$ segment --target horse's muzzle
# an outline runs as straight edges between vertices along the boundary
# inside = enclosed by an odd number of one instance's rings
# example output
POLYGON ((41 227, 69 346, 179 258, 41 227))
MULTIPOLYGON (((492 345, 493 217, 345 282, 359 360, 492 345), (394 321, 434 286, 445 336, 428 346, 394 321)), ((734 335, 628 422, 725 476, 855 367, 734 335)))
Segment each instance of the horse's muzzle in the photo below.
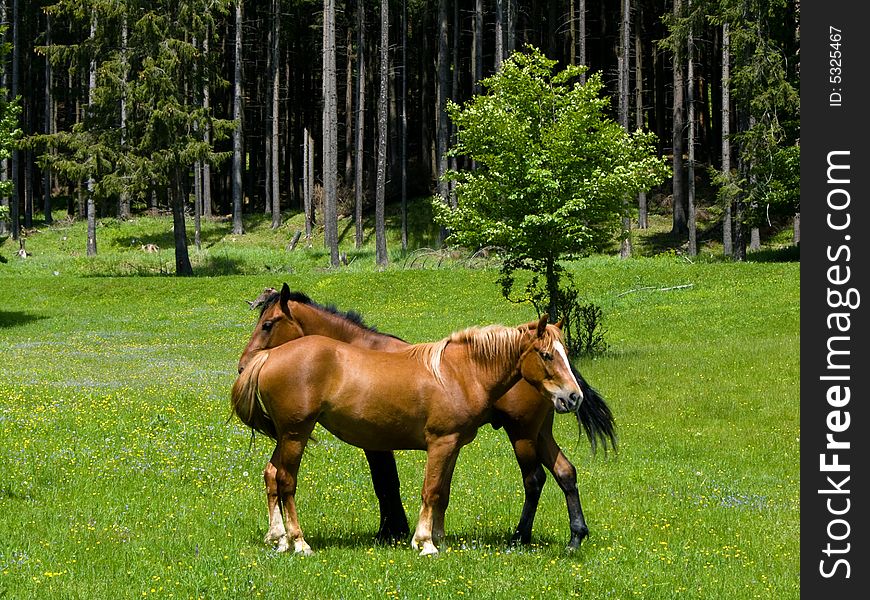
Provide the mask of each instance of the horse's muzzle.
POLYGON ((573 392, 566 396, 561 395, 555 396, 554 403, 556 412, 561 413, 575 412, 582 401, 582 394, 573 392))

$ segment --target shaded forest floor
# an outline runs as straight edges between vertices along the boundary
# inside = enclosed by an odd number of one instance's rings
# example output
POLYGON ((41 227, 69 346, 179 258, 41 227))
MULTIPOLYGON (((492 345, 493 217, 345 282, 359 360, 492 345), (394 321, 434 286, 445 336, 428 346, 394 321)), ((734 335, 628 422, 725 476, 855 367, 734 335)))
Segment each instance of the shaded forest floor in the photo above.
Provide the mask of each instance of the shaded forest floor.
MULTIPOLYGON (((5 267, 14 270, 102 276, 165 275, 174 273, 174 247, 171 215, 140 214, 126 220, 103 218, 97 221, 97 257, 86 257, 86 222, 68 216, 65 210, 54 210, 52 224, 46 225, 40 213, 35 216, 33 226, 23 232, 26 260, 18 257, 19 243, 6 236, 0 238, 0 255, 5 267)), ((199 249, 194 244, 193 218, 186 220, 191 260, 197 275, 219 275, 317 271, 329 268, 329 255, 324 245, 322 224, 316 223, 309 238, 305 236, 304 216, 298 211, 284 212, 281 226, 272 230, 269 216, 264 213, 247 213, 244 218, 244 235, 233 235, 230 216, 220 216, 202 220, 199 249), (297 232, 302 234, 295 246, 291 243, 297 232)), ((407 246, 402 250, 400 206, 389 205, 387 211, 387 241, 391 268, 443 268, 453 266, 487 266, 496 258, 492 255, 454 248, 442 248, 439 226, 433 221, 428 197, 410 201, 407 210, 407 246)), ((689 260, 686 241, 671 234, 672 216, 661 209, 649 215, 649 227, 641 231, 634 222, 632 232, 633 256, 679 255, 692 262, 728 260, 722 255, 721 226, 718 216, 707 211, 700 211, 698 224, 699 254, 689 260)), ((362 246, 355 246, 355 224, 353 218, 345 216, 339 219, 340 251, 345 259, 344 269, 365 270, 373 268, 375 239, 373 218, 364 221, 362 246)), ((748 260, 759 262, 798 261, 799 249, 793 243, 792 222, 771 223, 761 230, 761 250, 749 253, 748 260)), ((620 247, 615 238, 608 246, 599 250, 601 255, 616 255, 620 247)))

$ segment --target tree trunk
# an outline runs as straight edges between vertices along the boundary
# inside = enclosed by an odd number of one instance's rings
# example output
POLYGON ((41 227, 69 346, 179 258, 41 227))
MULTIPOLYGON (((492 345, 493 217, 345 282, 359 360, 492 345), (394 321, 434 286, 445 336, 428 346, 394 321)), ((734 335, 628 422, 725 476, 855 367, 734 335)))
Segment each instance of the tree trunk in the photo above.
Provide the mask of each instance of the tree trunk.
MULTIPOLYGON (((642 45, 642 40, 640 32, 640 26, 642 22, 641 11, 639 8, 637 14, 638 18, 635 30, 635 124, 637 131, 644 128, 643 92, 642 45)), ((638 195, 638 228, 644 230, 648 228, 648 212, 646 192, 641 190, 638 195)))
POLYGON ((380 60, 380 90, 378 104, 378 157, 375 225, 376 229, 376 261, 379 266, 385 266, 388 261, 385 227, 385 195, 386 173, 387 143, 387 110, 389 79, 389 23, 388 0, 381 0, 381 37, 380 60))
POLYGON ((313 199, 312 195, 313 185, 312 181, 313 175, 313 168, 312 164, 313 160, 312 151, 313 139, 308 129, 309 128, 305 128, 303 134, 303 209, 305 217, 305 231, 306 239, 310 240, 313 224, 313 199))
POLYGON ((449 203, 449 192, 447 182, 442 179, 447 169, 447 152, 448 122, 446 111, 448 92, 449 75, 448 52, 448 25, 447 0, 438 0, 438 24, 439 30, 438 47, 437 110, 437 130, 436 134, 437 142, 437 180, 438 194, 443 202, 449 203))
MULTIPOLYGON (((746 220, 745 192, 741 191, 735 196, 733 212, 733 260, 738 261, 745 261, 747 245, 746 232, 746 220)), ((749 108, 746 101, 738 102, 737 111, 738 120, 737 127, 737 132, 748 131, 748 112, 749 108)), ((738 174, 739 179, 745 181, 750 178, 750 166, 748 160, 739 153, 737 154, 738 174)))
MULTIPOLYGON (((722 66, 721 83, 722 105, 721 109, 722 119, 721 171, 725 187, 731 182, 731 151, 730 128, 731 103, 730 98, 730 32, 728 23, 724 23, 722 29, 722 66)), ((733 252, 732 225, 732 197, 726 192, 722 224, 723 232, 723 254, 730 257, 733 252)))
POLYGON ((794 245, 800 245, 800 212, 796 212, 793 218, 793 241, 794 245))
POLYGON ((344 146, 345 161, 343 182, 345 188, 351 188, 353 184, 354 153, 352 151, 354 147, 355 122, 354 99, 353 54, 353 27, 348 27, 346 34, 345 97, 345 122, 344 131, 345 135, 344 146))
POLYGON ((402 75, 401 84, 401 114, 400 118, 401 136, 400 140, 401 148, 401 246, 403 251, 407 251, 408 243, 407 202, 407 81, 407 28, 408 24, 407 15, 407 0, 402 0, 402 23, 401 32, 402 65, 401 70, 402 75))
MULTIPOLYGON (((24 193, 24 227, 29 230, 33 228, 34 194, 33 162, 33 151, 28 149, 23 152, 24 162, 24 177, 23 181, 24 193)), ((32 114, 29 106, 24 109, 25 115, 26 113, 24 131, 33 131, 31 120, 32 114)), ((25 104, 30 104, 29 99, 25 97, 25 104)))
MULTIPOLYGON (((620 123, 627 133, 629 129, 629 100, 630 30, 630 0, 621 0, 620 38, 620 55, 618 59, 619 114, 620 123)), ((631 230, 631 205, 629 197, 625 196, 623 200, 623 211, 620 252, 620 258, 629 258, 632 253, 631 230)))
MULTIPOLYGON (((19 168, 19 151, 17 146, 13 146, 10 163, 11 167, 12 190, 9 203, 10 209, 10 219, 11 235, 13 240, 18 240, 20 235, 19 192, 20 185, 19 168)), ((19 0, 13 0, 12 11, 12 57, 11 98, 16 98, 18 94, 20 72, 19 24, 21 17, 19 5, 19 0)))
MULTIPOLYGON (((578 8, 578 22, 577 26, 578 38, 578 42, 577 63, 582 66, 587 66, 587 60, 586 17, 586 0, 580 0, 578 8)), ((580 75, 581 84, 586 82, 586 73, 580 75)))
POLYGON ((272 0, 272 19, 273 20, 271 58, 271 139, 270 147, 271 153, 270 159, 271 207, 271 229, 277 229, 281 224, 280 198, 279 155, 280 101, 280 36, 281 4, 280 0, 272 0))
POLYGON ((577 55, 576 57, 577 42, 576 23, 575 4, 574 0, 569 0, 569 65, 576 65, 577 55))
POLYGON ((332 266, 339 266, 337 223, 337 192, 336 188, 337 168, 337 95, 335 29, 336 23, 335 0, 323 0, 323 114, 322 118, 323 134, 323 166, 324 226, 325 243, 330 252, 330 262, 332 266))
MULTIPOLYGON (((673 223, 671 234, 679 238, 688 234, 685 203, 685 179, 683 171, 684 165, 683 155, 684 147, 683 137, 685 126, 684 76, 681 52, 678 45, 673 52, 673 141, 672 145, 673 153, 673 223)), ((682 0, 674 0, 674 13, 677 18, 682 17, 682 0)))
MULTIPOLYGON (((127 152, 126 142, 127 138, 127 106, 128 50, 128 27, 126 6, 122 15, 121 28, 121 60, 122 64, 121 83, 120 116, 120 143, 122 154, 127 152)), ((128 219, 131 215, 131 201, 126 181, 123 185, 120 195, 118 207, 119 215, 120 219, 128 219)))
POLYGON ((233 118, 236 122, 233 132, 232 183, 233 211, 233 221, 232 234, 239 235, 244 233, 242 217, 243 205, 242 171, 243 167, 242 146, 243 125, 242 120, 242 31, 243 27, 242 8, 243 0, 235 0, 235 32, 234 65, 233 114, 233 118))
MULTIPOLYGON (((87 179, 87 207, 86 211, 87 221, 87 241, 86 252, 87 256, 95 256, 97 252, 96 227, 96 209, 94 195, 95 180, 92 172, 87 179)), ((88 99, 88 104, 89 108, 93 106, 95 100, 94 95, 96 84, 96 59, 93 55, 89 60, 88 99)), ((91 15, 90 37, 91 41, 95 38, 97 25, 97 15, 95 9, 91 15)))
MULTIPOLYGON (((45 96, 44 119, 44 132, 49 136, 52 132, 52 71, 50 62, 46 54, 45 61, 45 96)), ((47 226, 53 222, 52 212, 51 191, 51 170, 49 166, 45 166, 43 170, 43 190, 44 200, 43 205, 44 221, 47 226)), ((46 45, 51 45, 51 16, 46 13, 46 30, 45 35, 46 41, 46 45)))
POLYGON ((752 226, 750 232, 750 239, 749 250, 754 251, 759 251, 761 246, 760 237, 760 229, 756 226, 752 226))
MULTIPOLYGON (((209 219, 212 215, 211 184, 211 177, 210 164, 207 160, 202 162, 202 216, 209 219)), ((206 69, 204 73, 202 95, 202 106, 206 114, 210 114, 210 95, 208 70, 206 69)), ((211 148, 210 131, 208 121, 207 121, 203 131, 203 141, 211 148)), ((203 40, 203 49, 204 55, 209 55, 209 33, 207 28, 203 40)))
MULTIPOLYGON (((0 62, 0 89, 4 90, 8 89, 8 85, 7 64, 5 59, 0 62)), ((0 162, 0 183, 5 183, 8 179, 9 162, 7 158, 3 158, 0 162)), ((7 9, 6 0, 0 0, 0 22, 7 23, 7 9)), ((0 219, 0 236, 7 235, 8 231, 6 219, 0 219)), ((9 207, 9 197, 4 194, 0 198, 0 206, 9 207)), ((5 30, 0 37, 0 41, 6 43, 5 30)))
POLYGON ((473 78, 473 94, 479 94, 481 90, 480 81, 483 77, 483 0, 476 0, 475 5, 472 50, 473 78))
POLYGON ((357 61, 357 89, 355 131, 355 181, 354 185, 355 205, 355 248, 361 248, 364 240, 363 219, 363 181, 364 159, 365 99, 366 69, 365 64, 365 2, 359 1, 357 5, 357 34, 358 38, 357 61))
MULTIPOLYGON (((697 241, 695 195, 695 107, 694 46, 693 27, 690 23, 687 40, 687 51, 688 73, 687 89, 688 115, 688 179, 687 183, 688 229, 688 256, 697 256, 697 241)), ((688 7, 691 12, 691 0, 688 0, 688 7)))
POLYGON ((495 24, 495 39, 494 62, 494 69, 496 72, 499 70, 504 59, 504 15, 503 4, 504 0, 495 0, 496 7, 495 24))
POLYGON ((201 250, 201 224, 202 202, 202 161, 196 161, 194 168, 194 193, 195 197, 194 202, 194 244, 197 250, 201 250))
POLYGON ((516 10, 514 4, 516 0, 505 0, 505 30, 505 56, 509 56, 512 55, 516 47, 516 10))
POLYGON ((182 187, 182 173, 180 167, 176 167, 173 171, 172 178, 170 182, 169 191, 172 197, 171 202, 172 207, 176 273, 177 276, 189 276, 193 275, 192 267, 189 258, 186 235, 186 227, 184 215, 184 195, 182 187))
POLYGON ((550 256, 546 258, 545 274, 548 300, 547 313, 551 322, 557 320, 562 316, 559 312, 559 307, 557 303, 557 299, 559 294, 559 278, 556 269, 556 258, 550 256))

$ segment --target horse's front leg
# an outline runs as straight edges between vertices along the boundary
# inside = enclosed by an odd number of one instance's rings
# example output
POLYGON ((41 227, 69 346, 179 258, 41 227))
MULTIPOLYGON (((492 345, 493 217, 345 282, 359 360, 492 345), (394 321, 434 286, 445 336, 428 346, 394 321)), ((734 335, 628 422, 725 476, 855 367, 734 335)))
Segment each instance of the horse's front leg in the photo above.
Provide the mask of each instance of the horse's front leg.
POLYGON ((263 541, 267 544, 274 544, 279 551, 287 551, 286 530, 284 526, 278 491, 278 486, 276 477, 277 470, 273 463, 277 460, 277 448, 270 461, 265 468, 263 474, 267 500, 268 520, 269 526, 263 541))
POLYGON ((303 435, 288 435, 281 437, 272 460, 275 459, 277 488, 284 509, 285 529, 286 533, 277 546, 277 551, 286 551, 293 547, 294 552, 306 555, 313 554, 310 546, 305 542, 301 528, 299 524, 295 501, 295 495, 297 487, 297 475, 303 452, 310 433, 310 429, 303 435))
POLYGON ((412 547, 420 552, 420 556, 438 553, 437 545, 444 537, 444 519, 449 500, 451 480, 460 448, 459 434, 432 439, 427 446, 427 460, 424 473, 424 481, 421 497, 422 503, 417 526, 412 541, 412 547))
POLYGON ((583 513, 576 482, 576 469, 564 454, 553 437, 552 432, 553 415, 551 413, 541 429, 538 439, 538 451, 542 462, 551 472, 565 495, 569 519, 569 524, 571 535, 567 548, 571 550, 577 549, 589 532, 583 513))

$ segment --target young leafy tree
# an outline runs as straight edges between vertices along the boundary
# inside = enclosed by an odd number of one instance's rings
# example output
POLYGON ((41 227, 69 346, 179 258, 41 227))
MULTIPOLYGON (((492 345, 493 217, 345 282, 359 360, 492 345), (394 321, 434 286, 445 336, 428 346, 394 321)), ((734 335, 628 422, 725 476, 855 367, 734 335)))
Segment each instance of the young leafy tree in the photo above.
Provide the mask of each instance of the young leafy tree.
POLYGON ((568 317, 576 294, 560 262, 586 253, 605 241, 620 227, 624 198, 661 182, 668 173, 664 162, 654 156, 653 135, 640 132, 630 133, 605 114, 609 101, 601 95, 603 86, 599 74, 588 75, 585 85, 578 81, 586 67, 570 66, 554 74, 555 62, 531 46, 507 59, 499 73, 483 81, 485 92, 461 106, 451 102, 447 110, 457 127, 457 140, 450 153, 475 160, 475 171, 452 171, 447 176, 455 180, 459 207, 452 211, 439 202, 433 202, 437 219, 451 231, 450 242, 472 248, 498 246, 505 257, 500 278, 506 298, 532 301, 539 311, 546 310, 553 318, 568 317), (517 290, 516 274, 519 270, 532 274, 524 289, 517 290))

